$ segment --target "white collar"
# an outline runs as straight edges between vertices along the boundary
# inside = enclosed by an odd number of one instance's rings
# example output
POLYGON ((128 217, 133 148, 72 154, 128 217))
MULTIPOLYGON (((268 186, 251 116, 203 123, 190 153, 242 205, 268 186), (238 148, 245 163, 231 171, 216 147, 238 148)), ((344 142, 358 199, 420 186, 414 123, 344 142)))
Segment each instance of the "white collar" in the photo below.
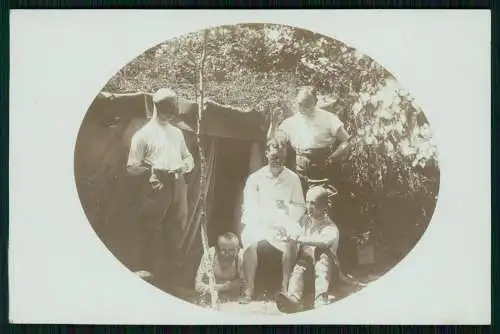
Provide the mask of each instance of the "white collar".
POLYGON ((280 179, 284 174, 286 167, 283 168, 280 173, 276 176, 274 176, 270 170, 270 166, 268 164, 265 168, 265 175, 267 178, 274 179, 280 179))

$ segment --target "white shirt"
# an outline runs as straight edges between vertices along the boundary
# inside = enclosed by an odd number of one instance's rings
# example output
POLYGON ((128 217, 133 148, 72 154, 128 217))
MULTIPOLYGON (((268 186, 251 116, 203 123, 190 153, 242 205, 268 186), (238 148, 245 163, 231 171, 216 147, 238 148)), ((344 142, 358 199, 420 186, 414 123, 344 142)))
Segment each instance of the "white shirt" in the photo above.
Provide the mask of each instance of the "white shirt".
POLYGON ((281 226, 287 229, 296 229, 300 228, 299 222, 305 210, 305 201, 303 195, 302 186, 298 175, 289 169, 285 167, 280 174, 276 177, 272 175, 268 166, 264 166, 249 176, 244 189, 243 210, 242 222, 245 226, 242 236, 244 247, 261 240, 267 240, 279 249, 283 246, 282 242, 276 239, 276 227, 281 226))
POLYGON ((146 163, 157 169, 173 171, 180 168, 184 173, 190 172, 194 166, 193 158, 186 145, 184 136, 181 130, 170 124, 159 124, 154 118, 138 130, 132 138, 130 150, 127 165, 134 166, 146 163))
MULTIPOLYGON (((306 237, 321 237, 321 239, 331 241, 328 247, 332 253, 332 255, 336 256, 338 251, 339 243, 339 237, 340 235, 338 227, 328 217, 322 221, 318 221, 313 224, 311 218, 306 217, 302 232, 302 235, 306 237)), ((303 245, 304 248, 316 248, 313 246, 303 245)))
POLYGON ((286 135, 294 149, 302 149, 303 150, 328 147, 334 144, 337 138, 336 133, 344 124, 336 115, 322 109, 316 108, 311 115, 304 115, 297 113, 283 121, 279 127, 286 135))

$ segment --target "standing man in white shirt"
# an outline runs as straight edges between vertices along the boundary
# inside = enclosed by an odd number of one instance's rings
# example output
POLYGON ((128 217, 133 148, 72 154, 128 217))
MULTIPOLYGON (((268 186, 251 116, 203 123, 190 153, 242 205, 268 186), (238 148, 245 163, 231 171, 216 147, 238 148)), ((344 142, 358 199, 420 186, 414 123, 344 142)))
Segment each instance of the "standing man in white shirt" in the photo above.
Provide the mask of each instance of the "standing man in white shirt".
POLYGON ((244 226, 241 237, 244 249, 244 256, 243 263, 246 282, 246 288, 240 300, 241 303, 248 303, 254 296, 255 276, 260 257, 269 252, 281 253, 282 281, 282 290, 286 291, 288 285, 289 277, 297 256, 296 246, 294 242, 280 240, 284 231, 292 233, 300 228, 299 221, 305 211, 305 203, 299 176, 285 166, 286 150, 286 142, 278 137, 274 137, 267 143, 266 154, 268 164, 250 175, 247 180, 244 191, 242 222, 244 226))
POLYGON ((127 165, 127 170, 130 175, 141 179, 142 202, 139 207, 137 222, 140 226, 141 260, 142 269, 163 277, 171 276, 167 271, 174 272, 180 264, 177 257, 180 251, 177 244, 182 237, 185 228, 187 217, 187 189, 183 174, 190 172, 194 166, 194 160, 186 145, 182 131, 170 123, 172 119, 178 112, 178 102, 177 95, 171 89, 159 89, 153 96, 154 108, 153 115, 150 121, 137 131, 132 138, 127 165))
POLYGON ((315 88, 310 86, 304 86, 299 89, 296 99, 297 112, 292 116, 286 119, 280 124, 279 129, 286 134, 287 140, 295 152, 296 157, 295 168, 302 180, 305 193, 307 190, 308 180, 319 180, 328 179, 331 183, 332 168, 341 157, 346 150, 348 145, 349 135, 345 129, 342 121, 334 114, 322 109, 315 107, 318 101, 315 88))

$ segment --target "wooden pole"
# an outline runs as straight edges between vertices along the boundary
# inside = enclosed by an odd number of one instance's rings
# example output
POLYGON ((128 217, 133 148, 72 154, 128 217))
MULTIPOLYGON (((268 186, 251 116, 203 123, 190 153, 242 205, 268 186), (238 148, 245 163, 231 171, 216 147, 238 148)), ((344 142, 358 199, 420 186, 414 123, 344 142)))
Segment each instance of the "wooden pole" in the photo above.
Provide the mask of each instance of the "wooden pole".
POLYGON ((215 277, 213 271, 213 265, 208 256, 209 247, 208 243, 206 209, 206 161, 205 152, 201 138, 200 131, 203 123, 204 111, 204 65, 206 57, 206 49, 208 30, 205 30, 203 38, 203 49, 199 67, 199 90, 198 115, 196 135, 200 161, 200 190, 199 194, 200 198, 200 209, 199 214, 201 230, 201 235, 203 250, 209 263, 206 263, 208 270, 208 275, 211 298, 211 304, 212 308, 218 308, 218 294, 215 288, 215 277))

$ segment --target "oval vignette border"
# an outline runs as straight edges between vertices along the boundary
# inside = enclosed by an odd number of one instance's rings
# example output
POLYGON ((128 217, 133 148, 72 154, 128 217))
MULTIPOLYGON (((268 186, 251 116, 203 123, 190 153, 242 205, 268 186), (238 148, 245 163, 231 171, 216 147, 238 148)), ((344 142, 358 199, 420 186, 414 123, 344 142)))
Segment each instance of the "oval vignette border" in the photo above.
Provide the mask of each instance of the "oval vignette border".
MULTIPOLYGON (((398 264, 413 248, 425 232, 434 212, 439 191, 440 173, 436 148, 432 141, 432 130, 422 110, 389 72, 367 56, 333 38, 306 30, 283 25, 259 24, 222 25, 208 30, 213 31, 240 27, 245 33, 257 26, 278 30, 285 36, 282 41, 269 42, 269 70, 259 71, 258 66, 262 66, 262 59, 246 59, 232 46, 228 56, 221 52, 212 55, 212 72, 207 74, 207 96, 221 107, 234 109, 235 113, 268 115, 276 109, 286 110, 271 117, 263 116, 263 125, 290 116, 293 108, 291 102, 298 86, 311 84, 318 87, 321 107, 338 115, 352 136, 359 140, 357 150, 347 161, 355 161, 337 174, 351 182, 339 188, 344 196, 337 205, 341 208, 357 208, 361 211, 368 205, 367 212, 354 213, 339 209, 335 212, 341 233, 353 227, 351 222, 360 220, 370 227, 369 231, 356 232, 356 244, 342 236, 340 256, 342 265, 352 270, 368 265, 374 261, 365 240, 376 238, 390 250, 382 254, 385 264, 374 270, 379 277, 398 264), (403 219, 393 218, 393 228, 381 227, 372 221, 382 214, 371 207, 381 186, 370 177, 377 173, 395 175, 399 172, 403 177, 403 182, 415 182, 415 175, 432 175, 424 182, 431 182, 429 194, 421 195, 424 221, 419 221, 410 237, 403 233, 391 235, 403 219), (386 82, 385 88, 367 95, 356 91, 379 79, 381 74, 386 82), (393 131, 401 136, 394 145, 388 134, 375 125, 382 118, 389 123, 393 131), (398 171, 383 171, 392 167, 383 164, 379 171, 369 170, 370 165, 378 165, 388 159, 400 163, 398 171), (296 59, 293 80, 290 68, 279 59, 296 59), (234 76, 235 70, 220 71, 221 66, 244 69, 244 75, 234 76), (331 62, 329 57, 321 54, 321 47, 328 49, 325 53, 331 57, 336 51, 341 53, 337 61, 331 62), (278 52, 290 51, 287 57, 273 56, 277 44, 282 44, 278 52), (245 87, 246 96, 241 97, 230 87, 245 87), (318 50, 304 47, 311 44, 321 40, 318 50), (422 159, 433 164, 434 171, 425 170, 430 165, 420 163, 422 159), (376 228, 383 230, 385 236, 374 236, 376 228), (393 91, 399 91, 399 97, 390 99, 393 91), (403 156, 388 156, 397 151, 403 156), (372 153, 375 146, 383 152, 372 153), (330 78, 336 73, 334 83, 330 78), (414 154, 415 160, 407 161, 414 154), (286 38, 292 33, 292 41, 286 38), (358 265, 350 265, 355 259, 358 265), (392 113, 384 113, 388 108, 392 113)), ((183 78, 193 74, 186 70, 190 58, 178 53, 178 57, 164 57, 177 42, 176 50, 188 50, 182 43, 190 39, 191 49, 195 50, 198 31, 167 41, 147 50, 123 67, 105 86, 91 104, 79 130, 75 152, 75 174, 79 197, 90 223, 108 249, 130 270, 136 255, 130 254, 131 236, 126 234, 132 232, 135 227, 117 228, 112 223, 111 213, 135 201, 121 197, 131 185, 124 185, 123 162, 127 154, 131 135, 145 123, 150 107, 141 92, 152 93, 160 87, 170 87, 178 93, 189 113, 190 104, 196 97, 183 78), (174 67, 175 71, 162 71, 174 67)), ((399 187, 399 179, 385 195, 391 197, 391 216, 397 216, 395 208, 408 214, 409 209, 400 203, 419 202, 405 197, 393 199, 406 192, 399 187)), ((247 132, 225 134, 219 136, 247 136, 238 140, 257 141, 248 129, 260 129, 256 122, 248 124, 247 132)), ((234 38, 234 43, 255 45, 251 38, 259 39, 258 32, 234 38)), ((407 184, 407 193, 422 191, 422 184, 407 184)), ((214 48, 227 47, 222 36, 214 40, 214 48)), ((175 296, 180 292, 152 283, 164 291, 175 296)), ((198 248, 189 259, 194 264, 201 253, 198 248)), ((199 237, 193 236, 192 246, 199 245, 199 237)), ((209 234, 209 238, 212 244, 215 236, 209 234)), ((362 273, 364 279, 369 275, 362 273)))

